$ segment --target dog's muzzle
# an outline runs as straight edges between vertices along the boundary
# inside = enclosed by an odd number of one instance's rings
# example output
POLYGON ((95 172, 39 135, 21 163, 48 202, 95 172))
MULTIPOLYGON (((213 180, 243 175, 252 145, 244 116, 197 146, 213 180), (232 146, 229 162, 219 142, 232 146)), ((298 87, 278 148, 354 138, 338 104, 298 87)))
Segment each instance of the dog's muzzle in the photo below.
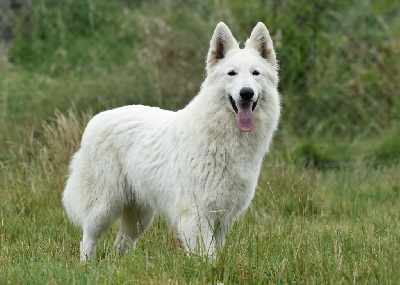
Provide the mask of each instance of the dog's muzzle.
POLYGON ((239 129, 243 132, 249 132, 253 130, 254 126, 254 115, 253 113, 257 105, 258 97, 256 101, 252 101, 254 96, 254 92, 251 88, 245 87, 240 90, 240 98, 238 102, 235 101, 232 96, 228 96, 233 109, 237 115, 237 122, 239 129))

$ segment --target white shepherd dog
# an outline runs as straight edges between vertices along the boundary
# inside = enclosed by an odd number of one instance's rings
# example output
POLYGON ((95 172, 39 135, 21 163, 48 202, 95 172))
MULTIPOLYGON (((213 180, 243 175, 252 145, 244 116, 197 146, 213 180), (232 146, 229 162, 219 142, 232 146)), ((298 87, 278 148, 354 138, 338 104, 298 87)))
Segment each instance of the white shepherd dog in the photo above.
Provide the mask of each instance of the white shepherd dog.
POLYGON ((121 217, 120 230, 113 246, 123 252, 129 244, 135 245, 138 239, 150 225, 156 212, 163 215, 179 234, 179 239, 186 250, 215 258, 216 251, 225 243, 225 237, 236 217, 248 207, 254 195, 263 157, 267 153, 280 116, 280 100, 277 88, 278 82, 277 63, 272 41, 266 26, 258 22, 242 50, 226 25, 222 22, 217 25, 211 40, 207 60, 207 76, 197 96, 183 109, 176 112, 138 105, 122 107, 100 113, 89 122, 83 136, 80 149, 73 157, 70 167, 70 174, 63 195, 63 204, 71 220, 83 229, 83 236, 80 246, 80 256, 83 263, 93 256, 101 235, 117 218, 121 217))

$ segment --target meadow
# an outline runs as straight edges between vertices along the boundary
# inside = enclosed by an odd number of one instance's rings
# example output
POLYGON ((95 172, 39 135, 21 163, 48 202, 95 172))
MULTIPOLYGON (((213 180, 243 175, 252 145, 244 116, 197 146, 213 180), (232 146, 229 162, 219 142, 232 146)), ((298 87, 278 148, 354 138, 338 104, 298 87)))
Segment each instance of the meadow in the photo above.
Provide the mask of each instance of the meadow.
POLYGON ((400 278, 400 93, 400 67, 397 63, 400 58, 400 7, 397 1, 203 1, 142 1, 41 1, 37 0, 17 8, 0 4, 1 45, 0 76, 0 284, 15 284, 205 283, 244 284, 396 284, 400 278), (219 20, 226 22, 238 40, 243 41, 257 21, 263 21, 270 30, 280 60, 283 112, 281 125, 269 155, 265 158, 254 200, 246 213, 238 219, 215 263, 195 255, 187 255, 175 244, 176 234, 169 229, 162 218, 157 218, 134 249, 121 256, 111 249, 118 227, 117 222, 101 239, 95 261, 85 265, 79 264, 79 243, 82 232, 70 223, 61 205, 61 196, 71 155, 78 149, 83 129, 92 115, 102 110, 127 104, 146 104, 176 110, 184 106, 197 92, 204 75, 204 61, 212 31, 219 20), (12 26, 12 35, 4 33, 12 26))

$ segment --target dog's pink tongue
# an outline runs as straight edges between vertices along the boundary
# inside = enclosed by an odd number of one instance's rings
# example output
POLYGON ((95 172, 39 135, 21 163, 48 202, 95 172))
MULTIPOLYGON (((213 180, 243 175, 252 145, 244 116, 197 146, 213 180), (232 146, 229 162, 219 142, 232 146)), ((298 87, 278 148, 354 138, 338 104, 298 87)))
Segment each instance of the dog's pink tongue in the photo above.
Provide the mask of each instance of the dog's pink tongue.
POLYGON ((246 103, 237 103, 238 113, 237 120, 239 129, 243 132, 249 132, 253 130, 254 126, 254 115, 252 111, 252 104, 248 102, 246 103))

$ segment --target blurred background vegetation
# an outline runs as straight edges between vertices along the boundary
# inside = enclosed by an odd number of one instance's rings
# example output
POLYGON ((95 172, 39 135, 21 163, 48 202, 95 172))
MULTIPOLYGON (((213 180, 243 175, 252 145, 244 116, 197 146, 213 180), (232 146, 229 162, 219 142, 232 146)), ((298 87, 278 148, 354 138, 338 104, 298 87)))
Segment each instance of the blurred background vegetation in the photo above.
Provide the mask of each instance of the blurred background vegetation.
POLYGON ((238 41, 244 42, 257 22, 263 21, 270 30, 280 64, 280 89, 283 107, 282 123, 274 147, 283 149, 283 156, 303 164, 320 166, 358 159, 366 159, 386 163, 400 159, 400 2, 396 0, 369 1, 365 0, 273 0, 235 1, 215 0, 199 1, 169 0, 165 1, 91 0, 12 0, 0 2, 0 161, 9 161, 13 156, 9 153, 23 142, 41 135, 43 121, 52 120, 56 109, 65 114, 72 106, 79 112, 96 112, 109 108, 129 104, 146 104, 174 110, 184 107, 198 91, 205 74, 205 58, 213 30, 219 21, 227 23, 238 41))

